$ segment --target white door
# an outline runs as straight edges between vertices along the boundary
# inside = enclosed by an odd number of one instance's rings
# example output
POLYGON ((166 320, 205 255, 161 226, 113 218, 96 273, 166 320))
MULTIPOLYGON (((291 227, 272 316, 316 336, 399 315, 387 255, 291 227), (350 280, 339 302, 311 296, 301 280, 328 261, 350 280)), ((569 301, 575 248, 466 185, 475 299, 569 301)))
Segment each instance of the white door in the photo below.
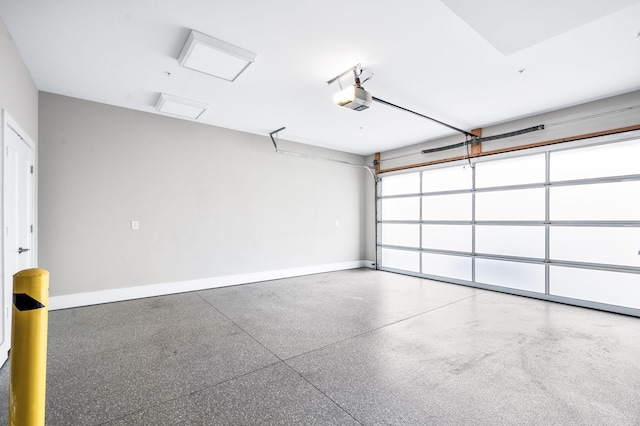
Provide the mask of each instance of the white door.
POLYGON ((27 137, 21 135, 18 127, 5 117, 3 130, 4 138, 3 166, 4 174, 3 178, 4 194, 3 207, 4 271, 2 295, 2 308, 0 334, 0 365, 6 361, 11 339, 11 324, 13 275, 17 272, 34 266, 34 242, 33 231, 34 205, 33 150, 31 145, 26 141, 27 137))

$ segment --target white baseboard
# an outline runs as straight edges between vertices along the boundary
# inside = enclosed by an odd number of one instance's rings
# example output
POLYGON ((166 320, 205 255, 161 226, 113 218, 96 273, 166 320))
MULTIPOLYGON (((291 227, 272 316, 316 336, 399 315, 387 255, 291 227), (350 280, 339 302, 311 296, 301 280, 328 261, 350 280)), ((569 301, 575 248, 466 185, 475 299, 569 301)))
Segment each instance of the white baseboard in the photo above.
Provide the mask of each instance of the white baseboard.
POLYGON ((243 284, 328 272, 366 267, 370 267, 371 261, 360 260, 341 263, 322 265, 317 265, 305 267, 225 276, 166 283, 80 293, 49 297, 49 311, 92 305, 179 293, 243 284))

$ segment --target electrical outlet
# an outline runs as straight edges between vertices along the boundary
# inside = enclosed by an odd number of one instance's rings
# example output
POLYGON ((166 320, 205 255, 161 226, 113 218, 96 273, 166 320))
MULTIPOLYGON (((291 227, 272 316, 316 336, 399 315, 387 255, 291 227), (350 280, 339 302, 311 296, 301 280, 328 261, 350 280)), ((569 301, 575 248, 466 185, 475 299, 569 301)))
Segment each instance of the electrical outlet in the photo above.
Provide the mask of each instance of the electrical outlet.
POLYGON ((139 221, 137 221, 133 220, 135 221, 131 221, 131 229, 134 230, 138 230, 139 228, 139 221))

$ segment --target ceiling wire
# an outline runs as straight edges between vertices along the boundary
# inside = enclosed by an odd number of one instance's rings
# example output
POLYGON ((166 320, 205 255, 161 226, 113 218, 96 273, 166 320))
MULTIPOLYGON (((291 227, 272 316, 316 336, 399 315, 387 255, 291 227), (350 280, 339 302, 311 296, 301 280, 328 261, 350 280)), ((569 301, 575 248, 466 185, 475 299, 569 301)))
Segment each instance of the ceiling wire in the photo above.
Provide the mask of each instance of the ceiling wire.
POLYGON ((469 138, 467 135, 465 144, 466 154, 466 158, 468 162, 469 166, 469 167, 473 169, 475 166, 475 164, 472 164, 470 154, 469 146, 470 140, 469 142, 469 138))
POLYGON ((363 168, 367 170, 375 180, 375 173, 373 168, 369 166, 350 162, 348 161, 340 160, 324 157, 307 154, 285 150, 278 148, 279 138, 279 132, 287 128, 286 127, 282 127, 278 129, 269 133, 271 139, 275 149, 275 152, 279 154, 286 155, 315 160, 331 162, 354 167, 363 168))
POLYGON ((347 161, 339 160, 318 156, 311 155, 302 153, 283 150, 278 149, 276 152, 280 154, 310 159, 315 160, 331 162, 341 164, 343 165, 356 167, 366 169, 371 175, 375 180, 375 175, 374 171, 370 166, 353 163, 347 161))

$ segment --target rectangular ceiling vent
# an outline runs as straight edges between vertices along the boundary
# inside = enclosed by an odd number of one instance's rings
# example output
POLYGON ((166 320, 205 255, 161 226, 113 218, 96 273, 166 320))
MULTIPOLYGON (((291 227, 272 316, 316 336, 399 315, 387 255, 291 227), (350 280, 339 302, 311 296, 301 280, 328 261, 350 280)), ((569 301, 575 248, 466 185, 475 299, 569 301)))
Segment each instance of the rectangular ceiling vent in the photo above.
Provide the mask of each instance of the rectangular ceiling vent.
POLYGON ((236 80, 241 73, 256 59, 257 55, 249 51, 226 42, 193 30, 191 30, 186 42, 177 60, 181 66, 194 70, 232 82, 236 80))

